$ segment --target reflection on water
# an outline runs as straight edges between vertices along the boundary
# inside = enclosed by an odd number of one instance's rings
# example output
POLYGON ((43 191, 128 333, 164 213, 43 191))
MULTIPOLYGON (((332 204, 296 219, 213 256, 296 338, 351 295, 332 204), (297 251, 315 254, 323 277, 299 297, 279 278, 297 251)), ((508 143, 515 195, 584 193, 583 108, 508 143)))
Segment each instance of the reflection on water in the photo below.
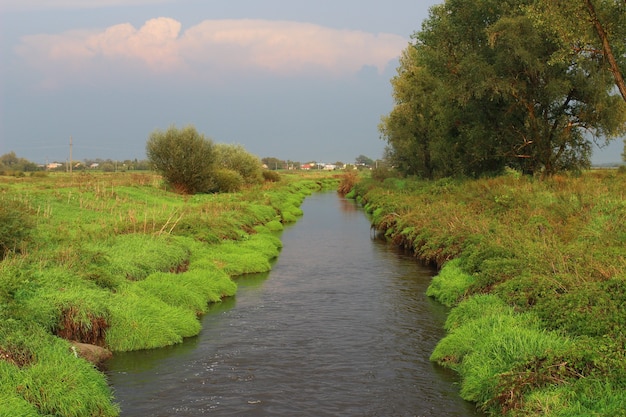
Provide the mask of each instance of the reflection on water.
POLYGON ((203 329, 200 335, 172 348, 116 355, 108 365, 110 379, 125 416, 198 416, 208 414, 219 416, 475 416, 474 406, 459 399, 454 375, 430 362, 429 356, 443 332, 446 309, 424 295, 433 271, 422 267, 413 258, 380 241, 369 239, 369 221, 353 202, 339 198, 333 192, 310 196, 303 205, 304 217, 281 235, 285 247, 270 274, 240 277, 238 295, 214 306, 203 318, 203 329))

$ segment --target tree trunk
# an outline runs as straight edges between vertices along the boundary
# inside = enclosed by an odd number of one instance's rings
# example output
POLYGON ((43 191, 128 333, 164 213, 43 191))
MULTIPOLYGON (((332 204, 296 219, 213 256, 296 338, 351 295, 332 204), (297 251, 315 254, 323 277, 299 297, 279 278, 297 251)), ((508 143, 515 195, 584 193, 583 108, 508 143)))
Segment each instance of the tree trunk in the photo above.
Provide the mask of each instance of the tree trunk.
POLYGON ((595 27, 597 33, 602 43, 603 51, 609 63, 610 68, 609 68, 615 79, 616 84, 625 102, 626 100, 626 83, 614 55, 606 32, 602 24, 599 20, 594 6, 591 0, 585 0, 586 5, 591 19, 595 27))

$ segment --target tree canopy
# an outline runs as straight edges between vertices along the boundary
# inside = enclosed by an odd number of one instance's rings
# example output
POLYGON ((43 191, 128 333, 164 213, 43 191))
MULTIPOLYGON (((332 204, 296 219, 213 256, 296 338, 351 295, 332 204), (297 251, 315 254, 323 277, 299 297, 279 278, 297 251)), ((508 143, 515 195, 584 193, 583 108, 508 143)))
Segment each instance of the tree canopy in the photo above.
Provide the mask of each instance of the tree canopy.
POLYGON ((214 161, 216 156, 213 142, 200 133, 192 126, 188 126, 181 129, 171 126, 166 131, 156 130, 151 133, 146 145, 147 156, 156 171, 162 174, 166 182, 178 192, 184 194, 191 194, 210 191, 213 186, 214 161))
POLYGON ((589 166, 593 140, 608 140, 626 132, 626 104, 615 92, 615 79, 607 68, 601 55, 589 55, 582 60, 578 51, 563 52, 563 40, 553 29, 537 23, 537 11, 529 6, 536 2, 521 0, 448 0, 432 8, 429 17, 402 54, 397 75, 391 80, 395 104, 390 114, 383 117, 379 128, 383 137, 388 143, 386 154, 392 164, 403 173, 428 178, 459 175, 475 177, 500 172, 507 166, 529 173, 548 175, 564 170, 578 170, 589 166))

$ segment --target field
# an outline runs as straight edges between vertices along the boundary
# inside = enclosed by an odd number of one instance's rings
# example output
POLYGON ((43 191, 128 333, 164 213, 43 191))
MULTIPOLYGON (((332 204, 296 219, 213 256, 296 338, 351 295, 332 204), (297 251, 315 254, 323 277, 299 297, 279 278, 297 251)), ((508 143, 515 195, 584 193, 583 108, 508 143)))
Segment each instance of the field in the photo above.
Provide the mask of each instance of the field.
POLYGON ((529 416, 625 416, 626 409, 626 175, 617 171, 591 171, 579 176, 556 176, 542 181, 510 171, 506 176, 470 181, 447 179, 428 182, 387 177, 360 181, 348 195, 364 204, 376 228, 397 244, 412 250, 419 259, 442 268, 427 291, 429 295, 453 308, 446 324, 448 334, 432 353, 431 360, 458 371, 462 378, 461 395, 492 415, 529 416))
POLYGON ((236 193, 183 196, 166 190, 159 176, 149 173, 70 174, 54 173, 46 176, 0 177, 0 374, 0 416, 117 416, 119 410, 104 376, 93 363, 83 359, 85 344, 103 356, 110 352, 155 348, 178 343, 200 331, 198 316, 207 311, 208 304, 236 293, 236 275, 270 270, 272 259, 278 256, 282 244, 275 233, 302 214, 299 207, 306 195, 325 187, 336 188, 337 180, 328 175, 302 177, 283 174, 282 179, 236 193))

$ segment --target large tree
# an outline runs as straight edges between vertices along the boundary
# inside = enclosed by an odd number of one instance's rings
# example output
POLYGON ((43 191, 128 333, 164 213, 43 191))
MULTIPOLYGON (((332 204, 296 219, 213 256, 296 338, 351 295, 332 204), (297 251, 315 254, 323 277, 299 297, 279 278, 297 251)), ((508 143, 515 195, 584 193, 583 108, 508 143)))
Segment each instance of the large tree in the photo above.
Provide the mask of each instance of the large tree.
POLYGON ((529 14, 537 25, 543 30, 552 32, 560 42, 560 50, 553 56, 553 60, 560 60, 567 59, 573 52, 582 60, 594 60, 601 63, 612 75, 618 90, 626 102, 626 82, 624 78, 626 71, 626 0, 571 0, 567 1, 539 0, 529 7, 529 14))
POLYGON ((409 47, 403 51, 398 69, 398 73, 391 81, 395 106, 389 115, 383 116, 379 125, 379 130, 382 136, 388 143, 385 151, 388 162, 398 170, 408 175, 415 175, 426 178, 433 178, 435 169, 433 162, 433 157, 430 147, 436 132, 436 121, 437 80, 429 76, 425 68, 419 66, 417 57, 418 49, 409 47))
MULTIPOLYGON (((400 71, 399 75, 405 82, 392 81, 397 106, 383 122, 387 128, 397 121, 406 105, 396 97, 404 97, 409 91, 418 92, 422 100, 431 105, 431 119, 436 120, 437 128, 428 131, 429 140, 416 139, 398 129, 391 133, 403 136, 403 141, 396 138, 389 142, 404 145, 393 150, 398 152, 416 152, 421 144, 427 143, 431 152, 442 165, 439 175, 459 174, 473 176, 497 172, 510 165, 530 173, 541 172, 546 176, 565 169, 580 169, 589 165, 592 145, 588 136, 610 138, 623 132, 626 112, 623 102, 612 93, 614 86, 611 76, 599 62, 591 60, 580 61, 573 54, 567 59, 553 60, 560 47, 560 39, 551 31, 544 31, 528 17, 530 0, 450 0, 432 8, 420 31, 414 35, 415 65, 421 69, 420 82, 409 81, 409 71, 400 71), (436 83, 436 97, 419 83, 430 83, 436 83)), ((423 106, 412 109, 417 114, 424 114, 423 106)), ((406 52, 405 57, 414 54, 406 52)))

